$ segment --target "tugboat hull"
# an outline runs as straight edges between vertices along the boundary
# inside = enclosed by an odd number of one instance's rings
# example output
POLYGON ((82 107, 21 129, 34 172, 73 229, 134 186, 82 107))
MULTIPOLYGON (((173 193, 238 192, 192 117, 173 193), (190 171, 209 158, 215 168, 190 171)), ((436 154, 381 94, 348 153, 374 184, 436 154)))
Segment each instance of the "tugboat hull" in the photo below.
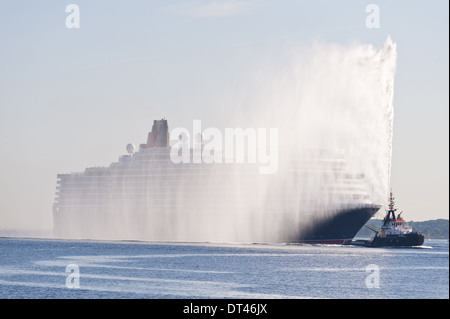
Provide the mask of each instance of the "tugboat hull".
POLYGON ((373 240, 370 244, 371 247, 397 246, 421 246, 424 242, 424 235, 418 232, 414 232, 406 234, 398 235, 391 235, 384 237, 379 236, 375 236, 373 240))

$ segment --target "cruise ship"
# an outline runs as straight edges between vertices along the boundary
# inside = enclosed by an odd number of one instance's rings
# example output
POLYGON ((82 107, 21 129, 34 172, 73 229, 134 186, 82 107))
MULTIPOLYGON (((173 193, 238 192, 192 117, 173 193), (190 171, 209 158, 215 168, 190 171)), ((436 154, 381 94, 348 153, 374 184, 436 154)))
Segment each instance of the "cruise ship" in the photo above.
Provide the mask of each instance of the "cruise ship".
POLYGON ((257 165, 250 163, 174 163, 170 157, 170 137, 167 119, 155 120, 145 144, 140 144, 139 150, 132 144, 127 145, 127 153, 107 167, 86 168, 84 172, 57 175, 56 195, 53 210, 55 236, 59 238, 201 242, 245 242, 324 243, 340 244, 350 241, 366 222, 382 207, 373 203, 365 190, 364 175, 354 175, 347 173, 347 163, 341 154, 324 150, 309 150, 296 153, 280 154, 281 164, 276 174, 266 175, 259 174, 257 165))

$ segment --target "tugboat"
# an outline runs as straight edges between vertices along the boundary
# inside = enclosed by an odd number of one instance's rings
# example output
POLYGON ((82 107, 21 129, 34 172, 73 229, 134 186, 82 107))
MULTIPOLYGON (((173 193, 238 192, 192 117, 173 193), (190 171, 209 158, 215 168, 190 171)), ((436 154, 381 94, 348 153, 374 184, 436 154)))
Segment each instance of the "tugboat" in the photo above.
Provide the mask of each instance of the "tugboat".
POLYGON ((367 242, 365 246, 376 247, 401 246, 421 246, 424 242, 424 236, 421 232, 413 231, 409 225, 401 216, 402 212, 396 215, 395 213, 397 209, 394 206, 394 198, 391 191, 389 199, 389 208, 386 215, 383 220, 383 224, 381 227, 381 234, 377 231, 372 241, 367 242))

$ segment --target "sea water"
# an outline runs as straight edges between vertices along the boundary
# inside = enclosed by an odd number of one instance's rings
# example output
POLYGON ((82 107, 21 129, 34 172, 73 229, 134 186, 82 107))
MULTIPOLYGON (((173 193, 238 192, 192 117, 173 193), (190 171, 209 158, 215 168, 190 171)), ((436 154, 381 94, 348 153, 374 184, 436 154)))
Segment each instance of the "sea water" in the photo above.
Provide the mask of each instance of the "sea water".
POLYGON ((0 298, 31 298, 35 299, 54 298, 147 298, 151 299, 224 298, 244 299, 301 298, 449 298, 449 240, 426 240, 423 246, 414 248, 372 248, 353 246, 325 245, 251 244, 171 243, 149 242, 81 241, 46 239, 0 238, 0 298))

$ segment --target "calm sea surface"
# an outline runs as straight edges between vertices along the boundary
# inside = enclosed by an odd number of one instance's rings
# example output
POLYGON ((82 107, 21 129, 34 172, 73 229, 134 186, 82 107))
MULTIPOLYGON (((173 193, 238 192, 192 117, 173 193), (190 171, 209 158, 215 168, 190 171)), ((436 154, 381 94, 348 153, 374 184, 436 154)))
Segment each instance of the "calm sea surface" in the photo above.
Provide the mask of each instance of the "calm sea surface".
POLYGON ((131 242, 81 241, 34 239, 0 238, 0 298, 166 298, 249 298, 253 299, 280 298, 449 298, 449 244, 447 240, 427 240, 422 248, 372 248, 332 245, 268 245, 194 244, 131 242))

